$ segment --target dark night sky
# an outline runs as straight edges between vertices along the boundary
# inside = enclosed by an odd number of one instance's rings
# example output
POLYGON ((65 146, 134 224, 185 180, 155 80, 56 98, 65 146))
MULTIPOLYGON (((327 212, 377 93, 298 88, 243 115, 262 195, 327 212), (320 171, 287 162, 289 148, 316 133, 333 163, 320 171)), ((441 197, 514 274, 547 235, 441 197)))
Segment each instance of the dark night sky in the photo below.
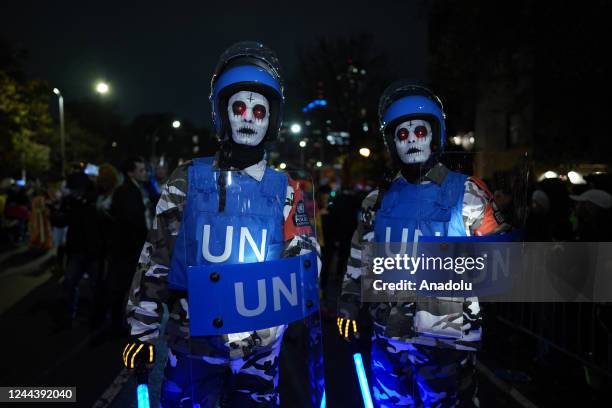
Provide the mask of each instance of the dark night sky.
POLYGON ((401 71, 406 77, 421 78, 425 71, 427 25, 423 11, 418 10, 416 1, 359 1, 340 3, 328 0, 273 3, 264 1, 237 2, 233 1, 164 2, 164 6, 152 2, 23 1, 0 4, 0 34, 14 46, 28 51, 27 71, 33 77, 49 80, 50 85, 59 87, 67 100, 93 95, 93 83, 100 77, 110 82, 112 89, 112 102, 127 120, 140 113, 173 112, 200 125, 209 125, 209 108, 207 99, 210 78, 218 56, 228 45, 240 40, 259 40, 276 50, 288 76, 296 70, 298 47, 312 44, 321 36, 335 37, 364 32, 372 34, 376 45, 393 54, 393 62, 402 65, 401 71))

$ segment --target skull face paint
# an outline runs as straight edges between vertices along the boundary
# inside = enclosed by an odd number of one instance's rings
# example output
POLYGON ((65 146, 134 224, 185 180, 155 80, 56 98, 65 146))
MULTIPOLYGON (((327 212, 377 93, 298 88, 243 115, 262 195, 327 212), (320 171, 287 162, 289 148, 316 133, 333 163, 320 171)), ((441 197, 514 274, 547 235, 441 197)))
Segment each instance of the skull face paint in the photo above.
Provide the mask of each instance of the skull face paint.
POLYGON ((410 120, 401 123, 395 128, 394 139, 397 153, 401 161, 405 164, 415 164, 427 162, 431 154, 431 146, 432 138, 431 125, 426 120, 410 120))
POLYGON ((266 134, 268 128, 270 115, 269 108, 269 102, 264 96, 256 92, 244 91, 240 91, 231 96, 228 102, 227 112, 232 133, 232 139, 238 144, 253 146, 258 146, 266 134))

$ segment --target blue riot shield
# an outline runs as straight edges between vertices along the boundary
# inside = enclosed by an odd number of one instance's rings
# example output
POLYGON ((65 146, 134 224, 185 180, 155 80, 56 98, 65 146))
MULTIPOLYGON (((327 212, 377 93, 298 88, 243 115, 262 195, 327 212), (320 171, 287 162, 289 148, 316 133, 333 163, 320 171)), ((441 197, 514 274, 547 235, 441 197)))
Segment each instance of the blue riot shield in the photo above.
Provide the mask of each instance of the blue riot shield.
POLYGON ((188 191, 184 217, 175 252, 181 255, 174 258, 168 280, 171 288, 187 292, 185 301, 189 322, 189 355, 170 352, 169 365, 177 364, 166 373, 180 372, 182 397, 202 406, 262 406, 319 406, 323 396, 322 359, 318 283, 318 248, 306 196, 300 183, 283 172, 267 167, 246 171, 220 171, 212 161, 196 160, 189 170, 188 191))

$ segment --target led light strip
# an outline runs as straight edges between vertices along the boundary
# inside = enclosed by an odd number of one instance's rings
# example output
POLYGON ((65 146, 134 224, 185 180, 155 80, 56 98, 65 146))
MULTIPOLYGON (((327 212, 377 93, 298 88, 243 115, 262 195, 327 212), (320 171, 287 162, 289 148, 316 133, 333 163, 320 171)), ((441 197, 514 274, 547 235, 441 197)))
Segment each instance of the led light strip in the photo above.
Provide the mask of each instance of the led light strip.
POLYGON ((353 356, 355 366, 361 390, 363 402, 365 408, 373 408, 373 404, 367 379, 361 353, 355 353, 353 356))
POLYGON ((139 384, 137 387, 137 396, 138 408, 150 408, 149 399, 148 385, 146 384, 139 384))

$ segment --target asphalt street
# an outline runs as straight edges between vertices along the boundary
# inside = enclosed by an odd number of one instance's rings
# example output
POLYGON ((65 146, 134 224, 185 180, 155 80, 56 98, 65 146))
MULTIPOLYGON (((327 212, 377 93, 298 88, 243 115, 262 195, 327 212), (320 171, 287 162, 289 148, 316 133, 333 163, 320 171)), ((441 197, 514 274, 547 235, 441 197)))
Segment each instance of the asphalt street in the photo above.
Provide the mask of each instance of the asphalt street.
MULTIPOLYGON (((81 298, 78 316, 74 326, 66 326, 61 319, 64 311, 62 283, 64 277, 53 270, 53 254, 35 252, 21 246, 0 250, 0 323, 4 355, 0 379, 0 385, 21 386, 77 386, 77 407, 136 407, 135 379, 122 367, 120 355, 125 339, 112 333, 105 325, 91 325, 90 320, 92 292, 87 278, 81 283, 81 298)), ((327 407, 362 407, 361 397, 351 354, 355 349, 350 347, 337 335, 333 308, 323 304, 323 329, 327 407)), ((282 406, 299 408, 309 406, 304 376, 300 375, 306 363, 302 345, 289 335, 281 353, 281 371, 280 386, 282 406)), ((512 387, 482 369, 479 375, 481 407, 520 407, 515 398, 510 396, 512 387)), ((159 359, 149 378, 152 406, 157 406, 165 361, 165 344, 159 343, 159 359)), ((336 281, 327 291, 327 299, 333 299, 338 286, 336 281)), ((368 365, 367 340, 359 346, 368 365)))

